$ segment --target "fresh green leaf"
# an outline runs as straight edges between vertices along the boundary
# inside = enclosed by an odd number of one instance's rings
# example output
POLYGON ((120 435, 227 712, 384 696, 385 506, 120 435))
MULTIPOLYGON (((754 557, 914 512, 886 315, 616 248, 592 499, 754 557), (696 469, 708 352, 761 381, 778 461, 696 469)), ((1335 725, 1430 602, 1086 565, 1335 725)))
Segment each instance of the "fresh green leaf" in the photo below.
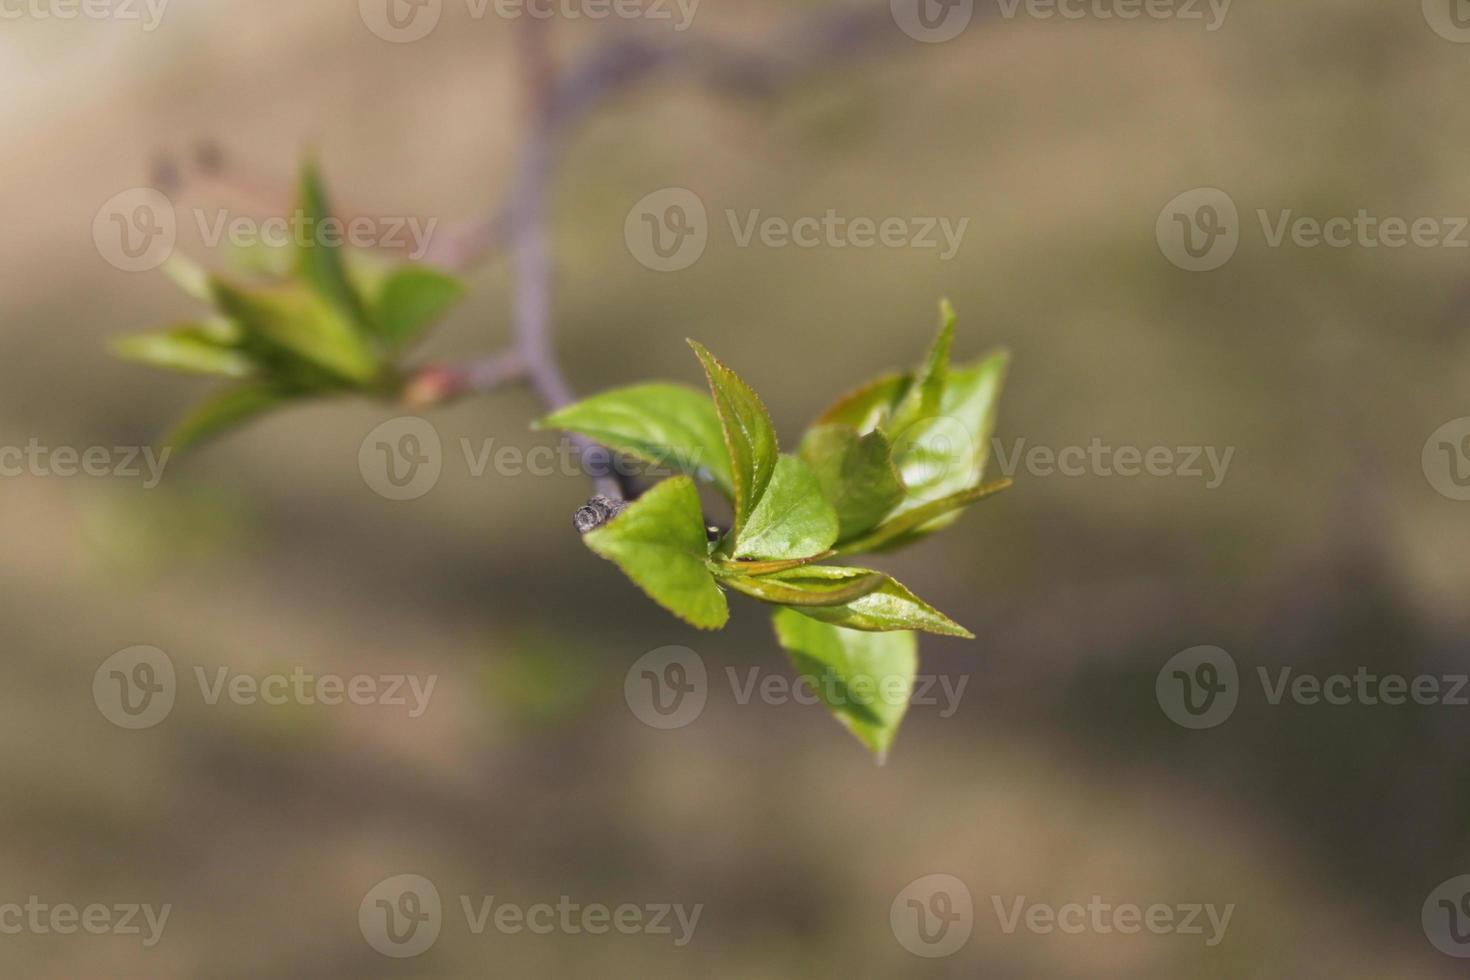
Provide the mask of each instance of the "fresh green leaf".
POLYGON ((838 425, 824 425, 809 430, 801 443, 801 457, 812 469, 827 500, 832 504, 839 521, 839 543, 863 534, 879 523, 903 498, 904 488, 892 460, 891 447, 887 438, 880 430, 860 436, 852 427, 838 425))
POLYGON ((860 633, 819 622, 785 608, 774 613, 773 622, 778 639, 800 675, 806 678, 837 720, 874 753, 881 764, 893 742, 911 698, 918 662, 916 637, 912 632, 860 633))
POLYGON ((938 335, 931 345, 924 362, 902 399, 894 409, 889 427, 892 432, 902 432, 921 419, 932 417, 938 412, 947 378, 955 327, 955 312, 947 300, 941 303, 941 325, 938 335))
POLYGON ((721 557, 714 560, 718 574, 727 574, 749 576, 758 576, 800 567, 833 557, 837 552, 830 550, 804 558, 760 561, 754 560, 733 560, 721 557))
POLYGON ((537 423, 537 427, 577 432, 609 448, 656 466, 669 466, 686 473, 713 481, 728 498, 734 491, 721 425, 711 400, 701 392, 677 384, 653 383, 607 391, 565 407, 537 423))
POLYGON ((178 255, 172 255, 163 264, 161 268, 165 275, 188 296, 201 302, 209 303, 211 299, 208 272, 200 265, 178 255))
POLYGON ((140 334, 122 338, 112 343, 112 350, 119 357, 161 368, 189 373, 245 378, 256 373, 256 365, 248 355, 231 346, 227 324, 187 324, 166 331, 140 334))
POLYGON ((973 634, 915 596, 895 579, 887 578, 880 588, 852 602, 840 605, 816 607, 799 607, 798 612, 831 624, 853 630, 880 632, 896 630, 917 630, 942 635, 973 638, 973 634))
POLYGON ((810 468, 797 457, 782 454, 777 461, 774 473, 744 525, 734 534, 733 559, 778 560, 808 557, 830 550, 839 533, 837 515, 822 493, 821 487, 810 468))
POLYGON ((937 520, 948 516, 980 500, 1011 487, 1011 481, 1006 479, 994 483, 964 491, 908 510, 885 522, 869 534, 843 544, 839 550, 848 553, 883 551, 909 543, 921 535, 917 533, 937 520))
POLYGON ((797 606, 830 606, 850 603, 882 587, 888 576, 866 569, 811 565, 758 576, 724 575, 721 580, 731 588, 768 603, 797 606))
POLYGON ((357 332, 339 312, 316 295, 297 286, 290 286, 248 292, 215 278, 211 286, 217 305, 248 332, 256 334, 341 378, 357 384, 367 384, 378 374, 378 365, 357 332))
MULTIPOLYGON (((757 395, 735 373, 724 366, 699 343, 690 339, 689 344, 699 358, 707 376, 728 455, 733 486, 734 518, 733 530, 737 541, 775 471, 779 452, 776 436, 768 413, 757 395)), ((798 557, 786 554, 762 557, 798 557)))
POLYGON ((196 447, 204 442, 286 403, 294 396, 290 393, 267 385, 245 385, 225 389, 198 406, 164 438, 163 444, 179 452, 196 447))
POLYGON ((376 322, 383 338, 390 347, 401 348, 417 338, 421 331, 438 319, 460 299, 464 286, 456 278, 426 267, 409 265, 399 268, 386 279, 378 296, 376 308, 376 322))
POLYGON ((878 377, 847 393, 821 413, 813 423, 813 427, 831 425, 848 426, 863 435, 881 426, 886 427, 892 410, 911 383, 911 376, 903 373, 890 373, 878 377))
POLYGON ((308 161, 302 168, 297 208, 304 227, 301 240, 295 243, 295 269, 298 277, 342 316, 350 326, 360 331, 367 331, 368 318, 363 301, 347 275, 341 233, 326 234, 325 224, 334 218, 330 208, 320 174, 314 161, 308 161))
POLYGON ((698 628, 719 629, 728 619, 728 604, 706 563, 707 541, 698 491, 692 479, 683 475, 662 482, 637 499, 609 523, 585 535, 583 540, 593 552, 617 564, 628 577, 663 607, 698 628))

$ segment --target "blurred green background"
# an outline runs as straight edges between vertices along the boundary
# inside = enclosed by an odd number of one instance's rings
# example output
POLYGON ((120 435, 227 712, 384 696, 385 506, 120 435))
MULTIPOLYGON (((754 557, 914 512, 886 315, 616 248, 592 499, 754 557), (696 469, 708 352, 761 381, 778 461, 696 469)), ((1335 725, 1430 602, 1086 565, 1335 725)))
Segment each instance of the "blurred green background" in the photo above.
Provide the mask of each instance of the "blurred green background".
MULTIPOLYGON (((1470 49, 1436 34, 1414 2, 1240 2, 1217 32, 1177 20, 979 18, 955 41, 925 45, 900 36, 874 59, 821 74, 782 100, 725 99, 677 75, 628 91, 571 137, 555 184, 556 346, 581 393, 652 378, 701 383, 683 338, 701 338, 764 396, 787 446, 832 397, 875 372, 915 361, 932 332, 940 295, 960 311, 959 357, 1007 344, 1015 357, 997 431, 1002 444, 1235 447, 1226 480, 1015 474, 1018 485, 943 534, 880 564, 979 635, 970 643, 924 637, 921 672, 969 681, 955 714, 915 706, 884 768, 817 706, 736 702, 724 668, 790 675, 761 609, 740 599, 725 633, 698 634, 662 612, 579 543, 568 522, 588 490, 577 478, 471 476, 458 445, 547 445, 531 395, 512 389, 432 414, 447 451, 443 478, 420 500, 393 503, 371 492, 358 468, 359 445, 395 408, 347 400, 283 412, 168 468, 165 481, 27 476, 1 478, 0 902, 172 903, 166 934, 152 949, 130 936, 0 934, 0 962, 12 977, 926 976, 943 977, 1432 977, 1462 972, 1425 938, 1420 907, 1439 883, 1467 870, 1466 707, 1267 704, 1255 668, 1443 675, 1467 670, 1470 506, 1435 491, 1420 462, 1429 434, 1470 410, 1464 249, 1269 248, 1255 212, 1413 217, 1470 215, 1470 104, 1461 95, 1470 49), (704 904, 695 939, 682 949, 658 935, 471 935, 457 909, 460 894, 532 902, 704 904), (737 247, 724 209, 779 214, 970 219, 952 262, 926 250, 737 247), (231 671, 437 675, 431 708, 207 705, 191 675, 231 671), (991 903, 1234 903, 1224 942, 1188 936, 1004 932, 991 903), (358 904, 376 883, 399 872, 426 875, 446 899, 445 927, 431 951, 401 962, 377 954, 358 929, 358 904), (161 647, 180 670, 178 705, 156 728, 125 732, 98 712, 90 684, 104 658, 135 643, 161 647), (1174 653, 1204 643, 1229 650, 1246 682, 1231 720, 1206 732, 1175 726, 1155 701, 1155 675, 1174 653), (671 185, 695 190, 711 211, 710 247, 687 271, 654 273, 629 254, 623 221, 637 200, 671 185), (648 650, 689 646, 710 668, 710 701, 696 723, 668 733, 644 726, 624 702, 624 672, 648 650), (1241 248, 1215 272, 1181 272, 1154 240, 1161 207, 1196 186, 1226 189, 1241 210, 1241 248), (952 957, 912 956, 890 928, 890 904, 912 880, 954 874, 974 894, 974 934, 952 957)), ((126 22, 21 18, 1 21, 0 445, 146 446, 206 389, 111 359, 109 339, 197 312, 162 274, 125 274, 104 261, 91 235, 97 208, 203 138, 219 142, 235 180, 269 201, 311 148, 344 206, 456 223, 496 204, 513 172, 522 136, 513 25, 448 2, 439 28, 416 44, 381 41, 348 2, 196 2, 169 7, 156 32, 126 22)), ((509 270, 497 257, 471 275, 472 292, 425 347, 424 360, 468 358, 509 340, 509 270)), ((762 43, 798 6, 707 3, 688 33, 762 43)), ((556 24, 557 51, 569 63, 613 33, 680 41, 665 25, 584 21, 556 24)), ((255 214, 222 183, 186 182, 177 204, 255 214)), ((179 251, 221 265, 186 234, 179 251)))

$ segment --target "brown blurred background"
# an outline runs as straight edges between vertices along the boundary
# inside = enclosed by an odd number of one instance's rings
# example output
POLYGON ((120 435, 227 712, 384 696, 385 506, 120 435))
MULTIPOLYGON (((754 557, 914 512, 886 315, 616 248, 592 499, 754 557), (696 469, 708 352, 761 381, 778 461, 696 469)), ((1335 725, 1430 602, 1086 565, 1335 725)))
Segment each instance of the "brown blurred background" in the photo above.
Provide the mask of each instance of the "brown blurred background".
MULTIPOLYGON (((1414 2, 1240 2, 1213 33, 1194 20, 1006 17, 991 13, 945 44, 896 37, 870 60, 824 72, 779 100, 726 98, 675 74, 628 91, 571 136, 554 186, 557 347, 579 392, 656 378, 700 383, 684 337, 701 338, 764 395, 787 447, 833 395, 922 351, 941 295, 959 308, 961 357, 1004 343, 1015 352, 997 434, 1002 444, 1235 447, 1225 480, 1016 474, 1017 486, 942 535, 880 564, 977 633, 975 643, 923 638, 921 671, 968 682, 956 713, 915 706, 884 768, 817 706, 736 702, 724 669, 790 676, 762 610, 738 599, 727 631, 702 635, 667 616, 577 541, 568 517, 588 492, 577 478, 471 476, 458 445, 547 445, 531 395, 512 389, 432 414, 447 451, 442 479, 420 500, 392 503, 368 489, 357 462, 364 435, 401 411, 361 400, 285 411, 168 468, 165 481, 28 475, 1 479, 0 902, 171 904, 163 937, 0 934, 4 974, 17 977, 924 976, 1047 977, 1431 977, 1460 972, 1425 936, 1420 909, 1439 883, 1467 871, 1466 707, 1268 704, 1255 672, 1453 674, 1469 670, 1470 505, 1437 492, 1420 459, 1431 432, 1470 411, 1463 248, 1270 248, 1255 212, 1419 218, 1470 214, 1469 47, 1438 34, 1414 2), (724 209, 776 215, 929 216, 970 221, 953 261, 926 250, 738 247, 724 209), (516 903, 703 903, 690 944, 655 935, 471 934, 458 908, 461 894, 516 903), (438 676, 430 707, 206 704, 195 670, 438 676), (1235 905, 1223 942, 1185 935, 1004 932, 992 904, 1026 901, 1235 905), (637 200, 665 186, 693 189, 711 211, 710 247, 687 271, 650 272, 624 244, 624 219, 637 200), (107 721, 90 694, 94 672, 110 654, 141 643, 165 650, 179 670, 178 704, 156 727, 128 732, 107 721), (691 647, 711 670, 709 705, 694 724, 668 733, 645 726, 624 702, 624 672, 650 649, 691 647), (1174 725, 1155 699, 1155 677, 1171 655, 1202 643, 1229 650, 1245 685, 1232 718, 1204 732, 1174 725), (358 906, 379 881, 406 872, 432 879, 446 903, 442 936, 421 957, 391 960, 364 941, 358 906), (1240 208, 1240 250, 1214 272, 1180 271, 1154 238, 1161 207, 1195 187, 1223 188, 1240 208), (911 881, 936 872, 957 876, 974 896, 973 936, 951 957, 912 956, 890 928, 890 904, 911 881)), ((154 161, 214 139, 239 179, 273 193, 314 148, 337 199, 350 208, 459 222, 494 206, 512 176, 522 135, 514 25, 446 0, 438 28, 414 44, 380 40, 349 0, 174 3, 153 32, 131 22, 22 16, 1 21, 0 445, 146 446, 208 387, 113 360, 108 340, 198 312, 162 275, 119 272, 93 244, 93 216, 113 194, 148 183, 154 161)), ((492 258, 421 356, 452 361, 508 340, 508 264, 492 258)), ((817 6, 706 2, 687 34, 766 43, 783 19, 817 6)), ((559 22, 557 53, 571 64, 610 34, 680 41, 667 22, 559 22)), ((187 185, 177 204, 242 209, 216 186, 187 185)), ((214 266, 222 262, 183 233, 179 251, 214 266)))

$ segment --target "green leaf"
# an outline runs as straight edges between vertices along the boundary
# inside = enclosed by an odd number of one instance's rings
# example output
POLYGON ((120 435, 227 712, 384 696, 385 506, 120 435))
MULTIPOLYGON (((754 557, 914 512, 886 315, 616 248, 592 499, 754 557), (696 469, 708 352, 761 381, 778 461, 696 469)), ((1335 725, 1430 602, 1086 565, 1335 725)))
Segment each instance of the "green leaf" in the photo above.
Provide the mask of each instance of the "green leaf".
POLYGON ((1005 490, 1012 485, 1008 478, 994 483, 964 491, 911 509, 885 522, 869 534, 843 544, 839 550, 845 553, 869 552, 887 550, 909 543, 922 535, 918 533, 927 526, 932 527, 936 519, 947 517, 980 500, 1005 490))
POLYGON ((813 423, 813 427, 832 425, 846 426, 865 434, 881 426, 886 427, 893 408, 910 384, 911 375, 896 372, 880 376, 847 393, 821 413, 813 423))
MULTIPOLYGON (((906 496, 894 511, 897 515, 978 486, 983 478, 995 425, 997 406, 1010 356, 1002 349, 966 367, 951 370, 935 414, 894 435, 894 458, 906 488, 906 496)), ((926 528, 931 531, 951 523, 957 515, 951 514, 926 528)))
POLYGON ((921 419, 933 416, 938 412, 947 378, 955 327, 955 313, 948 301, 942 301, 940 330, 915 378, 894 410, 889 427, 892 432, 901 432, 921 419))
POLYGON ((179 452, 193 448, 291 400, 292 394, 267 385, 247 385, 224 389, 198 406, 164 438, 163 444, 179 452))
POLYGON ((463 293, 463 285, 455 277, 421 266, 404 266, 391 274, 384 283, 378 296, 376 307, 376 322, 383 338, 392 348, 401 348, 409 343, 457 302, 463 293))
POLYGON ((860 436, 852 427, 838 425, 824 425, 809 430, 803 440, 800 452, 802 458, 815 473, 823 494, 832 505, 838 517, 840 542, 859 536, 876 526, 903 498, 904 488, 892 459, 891 447, 887 438, 880 430, 860 436))
POLYGON ((256 334, 341 378, 357 384, 367 384, 378 374, 378 365, 358 333, 339 312, 316 295, 295 285, 256 291, 245 291, 216 278, 211 286, 217 305, 249 332, 256 334))
POLYGON ((112 344, 112 351, 121 358, 161 368, 183 372, 237 378, 246 378, 256 373, 256 365, 248 355, 232 346, 231 325, 226 322, 182 325, 165 331, 140 334, 121 338, 112 344))
POLYGON ((880 764, 884 761, 908 707, 918 666, 917 639, 911 632, 859 633, 818 622, 789 610, 779 610, 772 616, 776 634, 798 673, 806 678, 837 720, 874 753, 880 764))
POLYGON ((774 473, 744 525, 734 533, 732 558, 739 559, 777 560, 809 557, 829 550, 836 541, 838 530, 837 515, 824 496, 816 477, 808 466, 796 457, 782 454, 777 461, 774 473))
POLYGON ((669 466, 686 473, 713 481, 727 497, 733 497, 734 490, 721 425, 711 400, 703 393, 678 384, 652 383, 607 391, 567 406, 536 423, 536 427, 576 432, 604 446, 656 466, 669 466))
POLYGON ((178 255, 172 255, 162 264, 162 270, 175 285, 187 295, 199 301, 207 303, 211 301, 208 272, 200 265, 178 255))
POLYGON ((799 567, 817 562, 834 556, 837 552, 831 550, 803 558, 761 561, 753 560, 733 560, 721 557, 713 560, 718 574, 725 574, 749 576, 760 576, 799 567))
MULTIPOLYGON (((757 576, 722 575, 722 581, 731 588, 768 603, 797 606, 830 606, 850 603, 879 589, 888 578, 885 574, 866 569, 811 565, 757 576)), ((716 566, 717 574, 722 566, 716 566)))
POLYGON ((915 596, 895 579, 887 578, 880 588, 854 601, 840 605, 797 608, 801 613, 834 625, 853 630, 880 632, 899 630, 918 630, 942 635, 973 638, 973 634, 915 596))
POLYGON ((683 475, 662 482, 637 499, 609 523, 583 536, 589 549, 614 563, 656 602, 690 624, 703 629, 719 629, 728 619, 728 604, 706 563, 707 541, 698 491, 692 479, 683 475))
POLYGON ((295 243, 295 269, 297 276, 359 331, 366 332, 369 321, 363 301, 348 276, 343 256, 342 233, 327 236, 323 232, 323 224, 333 217, 315 161, 308 160, 303 166, 299 184, 298 211, 303 223, 302 240, 295 243))
MULTIPOLYGON (((737 540, 770 481, 776 468, 779 452, 776 436, 768 413, 757 395, 749 387, 697 342, 689 340, 689 344, 699 358, 707 376, 729 459, 733 490, 734 514, 733 531, 737 540)), ((758 557, 797 557, 792 554, 758 557)))

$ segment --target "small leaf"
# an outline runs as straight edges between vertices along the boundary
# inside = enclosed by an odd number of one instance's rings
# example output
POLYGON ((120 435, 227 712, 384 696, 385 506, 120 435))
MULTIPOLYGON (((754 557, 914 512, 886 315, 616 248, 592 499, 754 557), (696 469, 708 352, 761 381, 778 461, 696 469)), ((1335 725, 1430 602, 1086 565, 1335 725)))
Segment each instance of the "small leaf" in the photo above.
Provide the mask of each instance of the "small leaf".
POLYGON ((454 277, 425 267, 408 265, 394 271, 384 282, 376 304, 376 322, 382 337, 390 347, 401 348, 409 343, 457 302, 463 293, 463 285, 454 277))
POLYGON ((800 613, 847 629, 876 632, 899 630, 917 630, 943 635, 973 639, 973 634, 915 596, 895 579, 887 578, 880 588, 854 601, 841 605, 797 608, 800 613))
POLYGON ((881 376, 844 395, 817 417, 812 426, 838 425, 847 426, 864 435, 881 426, 886 427, 893 408, 910 384, 911 375, 896 372, 881 376))
POLYGON ((294 286, 247 292, 215 278, 211 286, 218 306, 247 330, 344 379, 360 384, 369 383, 378 374, 378 365, 355 329, 334 309, 316 295, 294 286))
POLYGON ((871 533, 843 544, 840 550, 846 553, 870 552, 888 550, 911 542, 922 535, 917 532, 936 520, 960 511, 971 504, 1009 488, 1012 484, 1009 478, 942 498, 909 510, 885 522, 871 533))
POLYGON ((941 303, 941 324, 939 332, 914 380, 894 410, 889 427, 892 432, 901 432, 921 419, 933 416, 938 412, 947 378, 955 327, 955 312, 947 300, 941 303))
POLYGON ((839 533, 837 515, 825 498, 816 477, 808 466, 796 457, 783 455, 779 457, 774 473, 744 525, 734 534, 733 559, 781 560, 808 557, 830 550, 839 533))
POLYGON ((342 234, 328 235, 324 233, 324 223, 334 220, 317 166, 313 160, 304 164, 300 178, 297 207, 303 224, 301 240, 295 243, 295 270, 298 277, 347 320, 348 324, 360 332, 367 332, 368 317, 362 300, 348 276, 343 256, 342 234))
POLYGON ((728 619, 728 604, 706 563, 708 546, 698 491, 691 478, 680 476, 662 482, 637 499, 608 524, 583 536, 583 540, 594 553, 613 562, 655 601, 690 624, 703 629, 719 629, 728 619))
POLYGON ((172 255, 162 264, 162 270, 185 294, 199 301, 207 303, 211 301, 208 272, 201 266, 178 255, 172 255))
POLYGON ((670 383, 653 383, 607 391, 565 407, 537 423, 536 427, 578 432, 601 445, 656 466, 669 466, 686 473, 713 481, 728 498, 734 494, 721 424, 710 398, 694 389, 670 383))
POLYGON ((248 385, 225 389, 198 406, 164 438, 163 444, 181 452, 195 447, 217 436, 291 400, 293 394, 265 385, 248 385))
MULTIPOLYGON (((737 540, 770 481, 776 468, 779 452, 776 436, 768 413, 757 395, 736 375, 717 360, 700 343, 690 340, 689 344, 700 360, 708 379, 730 464, 735 512, 733 529, 737 540)), ((797 557, 793 555, 777 555, 773 557, 797 557)))
POLYGON ((864 569, 813 565, 757 576, 724 575, 721 580, 731 588, 768 603, 797 606, 829 606, 847 604, 879 589, 888 578, 883 573, 864 569))
POLYGON ((891 447, 886 436, 880 430, 859 436, 856 430, 846 426, 826 425, 809 430, 801 443, 801 457, 814 471, 825 497, 833 506, 839 521, 839 543, 860 535, 876 526, 903 498, 904 488, 892 460, 891 447))
POLYGON ((912 632, 860 633, 818 622, 789 610, 778 610, 772 618, 776 633, 799 675, 805 677, 839 723, 849 729, 882 763, 894 740, 911 698, 918 662, 916 637, 912 632))
POLYGON ((161 368, 183 372, 237 378, 246 378, 256 373, 256 365, 248 355, 232 347, 229 341, 228 325, 188 324, 165 331, 140 334, 121 338, 112 344, 112 351, 121 358, 161 368))

